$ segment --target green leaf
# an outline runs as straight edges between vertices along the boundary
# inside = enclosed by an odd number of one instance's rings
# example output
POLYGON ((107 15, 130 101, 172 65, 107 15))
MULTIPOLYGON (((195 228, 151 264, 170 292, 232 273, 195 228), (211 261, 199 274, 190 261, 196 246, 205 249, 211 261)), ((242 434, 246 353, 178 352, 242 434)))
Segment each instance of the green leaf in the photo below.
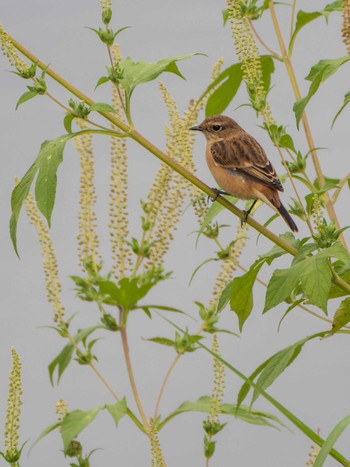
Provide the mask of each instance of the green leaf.
POLYGON ((274 61, 272 57, 268 55, 263 55, 259 57, 261 58, 260 59, 262 71, 262 79, 265 92, 269 91, 270 87, 271 79, 271 75, 274 73, 275 69, 274 61))
POLYGON ((11 203, 12 213, 10 221, 10 234, 13 245, 15 250, 18 256, 17 243, 17 225, 20 212, 24 201, 29 193, 30 187, 38 170, 35 162, 28 170, 20 182, 17 184, 12 193, 11 199, 11 203))
MULTIPOLYGON (((258 366, 254 372, 250 375, 249 380, 252 382, 260 375, 257 381, 256 381, 251 403, 251 407, 262 391, 265 391, 299 355, 305 343, 318 337, 322 337, 326 334, 322 332, 305 338, 283 349, 267 359, 267 360, 258 366)), ((251 385, 246 381, 242 386, 239 392, 237 402, 237 407, 240 407, 243 401, 246 397, 250 389, 251 385)))
POLYGON ((297 128, 299 129, 299 125, 305 108, 311 98, 317 91, 320 85, 323 80, 323 75, 327 69, 323 69, 319 71, 319 72, 315 77, 310 86, 307 96, 294 103, 293 108, 294 114, 295 112, 297 128))
POLYGON ((127 405, 125 397, 122 398, 122 399, 117 402, 113 404, 107 404, 105 407, 109 413, 110 413, 114 420, 116 427, 118 427, 119 422, 122 417, 127 413, 127 405))
MULTIPOLYGON (((237 410, 236 405, 224 403, 220 407, 220 413, 237 417, 245 422, 257 425, 271 426, 275 427, 270 421, 276 422, 283 425, 277 417, 268 413, 252 410, 248 407, 244 406, 237 410)), ((158 428, 160 429, 165 425, 173 418, 178 415, 189 412, 209 413, 212 408, 212 399, 208 396, 202 396, 197 401, 193 402, 186 401, 179 406, 175 411, 170 414, 160 423, 158 428)))
POLYGON ((161 74, 165 72, 169 72, 177 75, 184 79, 176 64, 177 61, 188 59, 197 54, 190 54, 186 55, 163 59, 155 63, 141 61, 136 63, 129 57, 119 63, 122 76, 119 81, 120 85, 125 89, 127 99, 129 100, 135 88, 140 84, 154 80, 161 74))
MULTIPOLYGON (((217 114, 223 113, 235 96, 242 82, 243 76, 241 67, 241 63, 237 63, 222 71, 219 75, 208 87, 199 99, 198 102, 210 92, 212 92, 207 102, 205 111, 206 117, 217 114)), ((262 77, 264 88, 267 92, 269 88, 271 80, 271 75, 274 71, 274 66, 273 59, 269 56, 264 55, 260 57, 262 72, 262 77)))
POLYGON ((69 135, 65 135, 51 141, 46 141, 42 144, 37 161, 38 161, 38 174, 35 187, 35 196, 38 208, 45 217, 50 227, 51 220, 51 216, 55 200, 57 181, 57 170, 63 159, 63 153, 66 142, 74 135, 69 135))
POLYGON ((334 315, 332 325, 332 331, 331 333, 333 334, 343 327, 345 325, 350 322, 350 297, 344 299, 339 306, 334 315))
MULTIPOLYGON (((288 253, 278 245, 274 245, 269 251, 259 256, 260 259, 265 259, 268 264, 270 265, 274 259, 286 254, 288 253)), ((296 239, 294 235, 290 232, 282 233, 279 237, 283 239, 289 243, 293 246, 298 249, 300 248, 300 240, 296 239)))
POLYGON ((67 344, 55 359, 48 366, 50 381, 53 386, 53 374, 57 368, 57 383, 59 382, 62 375, 65 370, 69 364, 73 356, 74 348, 71 344, 67 344))
POLYGON ((139 278, 135 277, 133 278, 124 278, 119 281, 117 286, 113 281, 103 281, 99 282, 100 293, 108 295, 116 305, 123 307, 127 311, 134 307, 139 300, 146 296, 149 291, 155 284, 152 280, 144 284, 139 285, 139 278))
POLYGON ((322 16, 327 20, 331 12, 338 11, 342 11, 342 0, 339 0, 327 5, 323 10, 311 12, 306 12, 301 10, 297 12, 296 24, 293 32, 291 38, 289 45, 288 55, 291 57, 296 37, 301 29, 306 25, 312 21, 322 16))
MULTIPOLYGON (((55 359, 48 366, 50 381, 53 386, 53 376, 56 369, 57 369, 57 383, 59 382, 62 375, 65 370, 69 364, 72 358, 74 350, 74 346, 69 342, 63 349, 55 359)), ((73 338, 77 343, 88 337, 91 333, 97 329, 106 329, 106 327, 102 325, 96 325, 91 327, 82 329, 76 334, 73 338)))
MULTIPOLYGON (((198 232, 196 243, 197 244, 200 236, 210 224, 213 220, 219 213, 225 209, 221 204, 217 202, 213 202, 207 212, 198 232)), ((229 200, 232 204, 236 203, 238 199, 232 196, 226 196, 225 194, 225 198, 229 200)))
POLYGON ((97 102, 90 107, 90 111, 105 112, 109 112, 114 113, 116 112, 113 106, 109 105, 110 104, 97 102))
POLYGON ((299 124, 304 110, 306 106, 311 98, 317 91, 321 83, 326 80, 331 76, 344 64, 350 60, 350 56, 347 55, 336 59, 321 60, 315 65, 311 69, 308 75, 305 79, 311 81, 311 83, 307 96, 301 99, 294 104, 293 109, 296 116, 297 126, 299 129, 299 124))
POLYGON ((326 459, 329 454, 335 443, 350 423, 350 415, 348 415, 339 422, 333 429, 329 435, 324 442, 314 462, 313 467, 320 467, 324 465, 326 459))
POLYGON ((321 14, 323 13, 317 11, 313 12, 305 12, 301 10, 297 12, 296 24, 294 30, 292 34, 291 39, 289 45, 289 56, 291 56, 293 49, 294 43, 298 33, 305 25, 318 18, 323 15, 321 14))
POLYGON ((253 305, 253 295, 252 291, 258 272, 259 274, 260 269, 265 262, 261 260, 257 260, 251 267, 247 273, 240 277, 234 278, 232 282, 230 304, 232 312, 233 311, 237 314, 239 321, 239 328, 241 332, 243 325, 249 316, 251 312, 253 305))
MULTIPOLYGON (((293 264, 290 268, 283 270, 275 270, 268 284, 265 301, 264 313, 286 300, 291 294, 296 287, 300 284, 302 291, 311 304, 318 306, 326 313, 327 311, 327 303, 331 289, 332 279, 332 273, 329 267, 328 258, 333 257, 340 259, 344 264, 348 264, 349 260, 349 255, 340 243, 337 242, 330 247, 325 249, 313 256, 304 258, 300 260, 301 250, 295 259, 293 264)), ((314 249, 314 245, 305 245, 311 249, 305 249, 305 255, 314 249)))
POLYGON ((109 78, 107 77, 100 77, 95 87, 95 89, 101 85, 107 82, 109 82, 109 78))
MULTIPOLYGON (((205 113, 206 117, 217 114, 223 113, 224 111, 235 96, 241 84, 243 76, 240 63, 231 66, 225 70, 211 83, 210 88, 215 90, 208 99, 206 106, 205 113), (217 85, 221 82, 220 86, 217 85)), ((206 92, 210 91, 209 87, 206 92)))
POLYGON ((350 56, 346 55, 335 59, 331 59, 321 60, 316 64, 312 67, 308 75, 305 79, 311 81, 313 81, 320 72, 320 71, 324 70, 322 82, 326 80, 330 77, 336 72, 337 72, 339 68, 350 60, 350 56))
POLYGON ((72 123, 75 118, 75 117, 72 113, 68 113, 64 118, 63 122, 65 130, 68 132, 66 133, 72 133, 72 123))
POLYGON ((28 454, 29 454, 36 444, 48 434, 61 426, 61 422, 57 422, 53 424, 52 424, 42 431, 42 432, 39 436, 35 441, 31 447, 28 454))
POLYGON ((86 411, 76 410, 69 413, 64 417, 61 423, 61 434, 64 446, 64 451, 66 452, 69 446, 70 442, 74 440, 77 436, 80 433, 96 418, 97 414, 101 411, 103 407, 98 407, 86 411))
POLYGON ((21 96, 18 101, 16 105, 16 110, 18 109, 19 105, 20 105, 25 102, 37 96, 38 94, 38 92, 34 91, 28 91, 21 95, 21 96))
POLYGON ((155 343, 166 346, 175 348, 175 342, 172 340, 167 338, 161 337, 156 337, 152 338, 146 339, 147 341, 155 343))
POLYGON ((335 123, 335 122, 344 109, 350 101, 350 92, 347 92, 344 97, 344 102, 342 106, 338 111, 335 116, 332 123, 331 127, 332 129, 335 123))
POLYGON ((221 313, 225 307, 226 307, 230 300, 232 292, 232 281, 230 281, 225 287, 220 296, 217 308, 217 313, 221 313))

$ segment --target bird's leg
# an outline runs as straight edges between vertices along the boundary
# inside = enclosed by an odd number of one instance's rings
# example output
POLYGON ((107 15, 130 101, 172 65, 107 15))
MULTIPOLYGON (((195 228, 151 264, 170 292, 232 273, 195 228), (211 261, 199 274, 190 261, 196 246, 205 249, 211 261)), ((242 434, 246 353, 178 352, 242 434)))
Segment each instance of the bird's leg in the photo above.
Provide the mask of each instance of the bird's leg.
POLYGON ((215 193, 215 195, 214 197, 208 196, 208 203, 210 199, 210 201, 215 202, 219 195, 228 195, 230 194, 222 190, 216 188, 212 188, 212 189, 215 193))
POLYGON ((243 210, 244 214, 245 214, 243 218, 242 220, 241 218, 241 224, 242 228, 243 226, 247 221, 248 217, 252 210, 258 200, 256 199, 255 199, 248 210, 247 211, 243 210))

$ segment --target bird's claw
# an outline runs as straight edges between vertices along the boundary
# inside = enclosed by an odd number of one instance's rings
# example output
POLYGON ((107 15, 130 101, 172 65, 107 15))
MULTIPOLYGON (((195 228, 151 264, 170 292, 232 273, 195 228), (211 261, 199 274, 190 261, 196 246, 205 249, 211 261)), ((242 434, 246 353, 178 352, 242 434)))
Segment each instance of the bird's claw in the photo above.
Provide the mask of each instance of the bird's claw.
POLYGON ((209 201, 214 202, 215 202, 219 195, 228 195, 230 194, 222 190, 215 188, 210 188, 215 192, 215 196, 213 197, 209 195, 208 194, 207 203, 209 203, 209 201))

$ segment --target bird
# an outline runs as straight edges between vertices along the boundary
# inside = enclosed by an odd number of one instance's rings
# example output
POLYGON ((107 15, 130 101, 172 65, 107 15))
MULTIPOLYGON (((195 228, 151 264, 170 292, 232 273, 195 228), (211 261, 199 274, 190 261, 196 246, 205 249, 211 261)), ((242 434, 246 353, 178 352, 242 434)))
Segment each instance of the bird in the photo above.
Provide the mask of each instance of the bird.
POLYGON ((215 190, 219 194, 228 194, 244 200, 254 200, 250 208, 245 214, 244 223, 248 217, 257 200, 261 200, 279 213, 292 231, 297 232, 298 228, 287 210, 282 203, 278 192, 283 192, 284 188, 278 178, 275 170, 262 147, 255 138, 245 131, 238 123, 228 116, 220 115, 214 115, 207 118, 197 126, 192 126, 190 130, 201 131, 207 140, 206 155, 206 160, 209 168, 216 182, 223 191, 215 190))

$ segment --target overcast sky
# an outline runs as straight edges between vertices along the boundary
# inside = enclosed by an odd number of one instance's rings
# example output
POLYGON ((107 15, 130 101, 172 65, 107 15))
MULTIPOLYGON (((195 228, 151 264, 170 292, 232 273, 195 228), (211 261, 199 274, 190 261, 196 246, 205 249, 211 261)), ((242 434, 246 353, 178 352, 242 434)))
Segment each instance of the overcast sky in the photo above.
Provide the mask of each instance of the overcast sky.
MULTIPOLYGON (((0 56, 0 149, 2 168, 0 175, 1 197, 1 274, 2 322, 0 334, 0 415, 4 418, 11 346, 15 346, 22 358, 24 395, 21 440, 35 439, 44 428, 55 421, 54 406, 59 397, 67 400, 70 409, 86 409, 112 402, 108 394, 86 367, 71 365, 58 386, 50 387, 47 366, 65 344, 52 331, 41 327, 51 324, 52 312, 46 301, 40 253, 35 233, 23 214, 19 223, 18 240, 21 259, 16 258, 9 237, 10 199, 14 176, 22 176, 36 156, 41 143, 64 133, 62 111, 45 98, 39 97, 14 110, 17 101, 27 84, 9 72, 9 64, 0 56)), ((178 64, 187 81, 170 74, 161 77, 184 110, 189 99, 198 97, 208 84, 213 63, 223 55, 227 66, 235 62, 235 56, 229 28, 223 28, 221 14, 225 1, 114 0, 112 28, 133 27, 119 35, 123 56, 149 61, 195 52, 207 54, 178 64)), ((87 27, 100 27, 100 8, 98 0, 18 0, 12 3, 2 1, 0 19, 6 30, 52 68, 97 101, 109 101, 108 86, 93 89, 109 62, 104 47, 87 27)), ((301 356, 268 391, 324 438, 341 418, 349 413, 349 379, 347 335, 308 343, 301 356)), ((285 305, 262 316, 264 288, 256 286, 254 312, 246 324, 240 339, 220 335, 223 356, 247 375, 275 352, 312 333, 327 329, 326 325, 295 309, 277 331, 279 321, 285 310, 285 305)), ((310 442, 293 427, 279 431, 250 425, 232 419, 220 435, 211 467, 228 466, 294 467, 306 464, 310 442)), ((52 228, 63 286, 63 299, 68 315, 79 311, 79 326, 88 326, 96 321, 95 309, 76 300, 69 275, 79 274, 75 250, 77 202, 79 174, 78 157, 71 143, 67 147, 59 175, 57 202, 53 215, 52 228)), ((193 270, 206 258, 215 255, 212 244, 203 240, 195 251, 195 236, 189 234, 197 228, 191 210, 186 210, 173 249, 168 255, 167 270, 174 270, 174 279, 161 286, 155 301, 196 313, 194 301, 208 302, 218 264, 211 264, 201 269, 189 288, 188 283, 193 270)), ((316 146, 328 149, 320 151, 321 164, 328 176, 341 176, 348 171, 348 112, 344 112, 332 132, 329 125, 348 91, 346 67, 326 83, 308 110, 316 146)), ((172 351, 141 340, 158 335, 171 337, 174 331, 156 317, 151 321, 143 314, 130 318, 130 341, 136 376, 147 413, 151 415, 158 388, 173 357, 172 351)), ((117 432, 108 414, 101 414, 80 438, 86 450, 103 448, 93 455, 91 465, 118 465, 132 467, 150 465, 147 439, 125 417, 117 432)), ((333 14, 326 29, 321 18, 301 32, 295 47, 295 67, 304 96, 309 86, 303 79, 318 60, 346 55, 340 39, 340 14, 333 14)), ((206 416, 189 414, 176 418, 159 436, 169 467, 185 466, 198 467, 205 465, 202 454, 202 421, 206 416)), ((211 391, 211 361, 207 353, 197 352, 183 358, 172 377, 160 411, 164 416, 186 400, 194 400, 211 391)), ((153 82, 141 86, 133 97, 134 120, 138 130, 160 148, 165 148, 164 126, 168 119, 157 84, 153 82)), ((139 234, 139 200, 146 194, 159 162, 135 144, 130 144, 130 165, 133 176, 130 186, 130 209, 133 213, 132 225, 139 234)), ((273 88, 269 96, 274 117, 285 125, 305 152, 305 140, 297 132, 292 112, 293 96, 286 82, 285 70, 279 65, 273 78, 273 88)), ((120 394, 125 394, 133 407, 120 347, 110 335, 97 345, 100 367, 120 394)), ((107 225, 108 143, 96 140, 96 177, 102 249, 107 256, 109 250, 107 225)), ((245 93, 241 92, 225 113, 233 117, 262 143, 278 172, 282 171, 278 156, 251 109, 239 106, 247 101, 245 93)), ((68 464, 59 451, 62 447, 58 433, 51 433, 20 464, 27 467, 42 466, 60 467, 68 464)), ((251 230, 249 243, 241 263, 246 267, 271 245, 251 230)), ((212 187, 213 181, 204 162, 204 139, 198 135, 195 152, 198 175, 212 187)), ((228 374, 225 401, 234 404, 241 382, 228 374)), ((272 47, 277 47, 270 22, 264 18, 258 30, 272 47)), ((348 223, 347 191, 340 201, 338 213, 343 225, 348 223)), ((228 309, 223 315, 223 325, 237 332, 237 319, 228 309)), ((311 0, 298 2, 298 8, 313 11, 328 2, 311 0)), ((226 212, 220 220, 233 226, 225 235, 228 241, 238 221, 226 212)), ((50 90, 59 98, 67 100, 66 93, 50 80, 50 90)), ((268 207, 261 207, 256 217, 263 223, 272 214, 268 207)), ((272 223, 275 233, 283 233, 287 227, 281 219, 272 223)), ((260 400, 255 407, 278 415, 266 401, 260 400)), ((345 435, 336 446, 346 455, 350 455, 345 435)), ((284 205, 293 194, 290 184, 285 184, 284 205)), ((266 266, 261 277, 267 281, 271 273, 266 266)), ((288 22, 283 20, 283 31, 288 31, 288 22)), ((288 263, 281 261, 277 266, 285 268, 288 263)), ((338 465, 329 459, 327 466, 338 465)), ((181 325, 191 325, 181 319, 181 325)))

